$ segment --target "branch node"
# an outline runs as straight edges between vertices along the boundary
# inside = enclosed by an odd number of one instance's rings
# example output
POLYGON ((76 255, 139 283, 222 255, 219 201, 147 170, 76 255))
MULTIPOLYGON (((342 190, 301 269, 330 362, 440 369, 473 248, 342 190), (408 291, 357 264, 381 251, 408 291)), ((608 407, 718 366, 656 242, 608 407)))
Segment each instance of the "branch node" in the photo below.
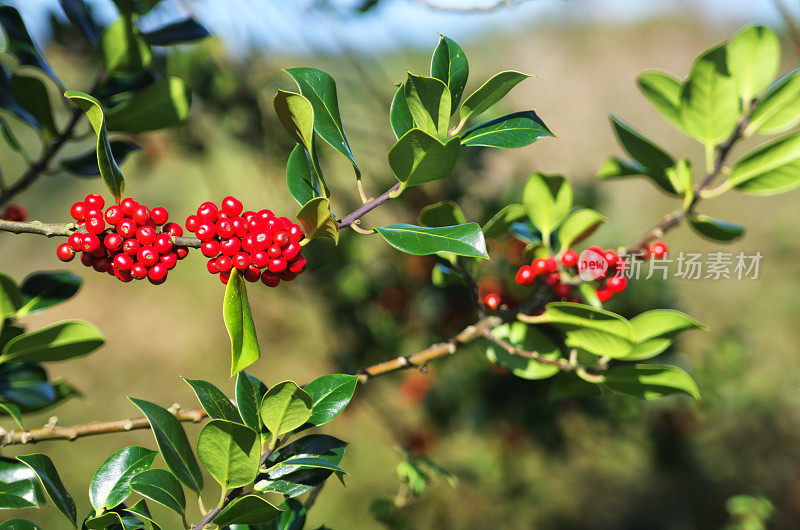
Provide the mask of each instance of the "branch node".
POLYGON ((174 415, 175 414, 181 410, 181 406, 177 403, 173 403, 167 410, 174 415))

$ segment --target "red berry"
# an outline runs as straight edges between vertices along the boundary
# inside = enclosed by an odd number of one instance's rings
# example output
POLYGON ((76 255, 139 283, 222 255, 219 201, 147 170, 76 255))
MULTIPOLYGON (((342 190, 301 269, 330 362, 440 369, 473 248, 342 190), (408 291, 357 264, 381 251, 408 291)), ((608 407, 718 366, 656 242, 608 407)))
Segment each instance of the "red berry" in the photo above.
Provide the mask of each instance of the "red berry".
POLYGON ((137 261, 147 267, 151 267, 157 263, 159 258, 158 254, 154 247, 150 246, 144 246, 139 249, 137 256, 137 261))
POLYGON ((249 253, 257 250, 255 246, 255 238, 254 234, 250 233, 241 239, 241 249, 245 252, 249 253))
POLYGON ((285 247, 291 242, 288 235, 285 231, 281 231, 274 234, 273 239, 274 244, 281 248, 285 247))
POLYGON ((103 241, 104 246, 108 249, 112 251, 116 251, 121 248, 123 243, 123 239, 120 235, 115 232, 109 232, 105 237, 103 241))
POLYGON ((133 259, 128 255, 123 253, 121 254, 117 254, 113 259, 113 264, 116 269, 120 271, 130 271, 134 263, 133 259))
POLYGON ((602 302, 606 302, 612 298, 613 292, 606 286, 602 286, 596 289, 596 294, 598 299, 602 302))
POLYGON ((608 264, 610 270, 615 266, 618 261, 619 257, 615 251, 611 249, 607 249, 603 253, 604 258, 608 264))
POLYGON ((484 297, 484 303, 486 307, 493 311, 496 311, 500 304, 501 300, 500 296, 494 293, 490 293, 484 297))
POLYGON ((205 256, 210 258, 214 258, 220 254, 220 245, 218 241, 213 239, 208 241, 204 241, 201 245, 201 253, 205 256))
POLYGON ((282 250, 277 246, 273 245, 267 248, 268 257, 272 258, 277 258, 281 256, 282 254, 282 250))
POLYGON ((206 200, 197 210, 197 218, 202 224, 203 222, 212 223, 216 221, 218 216, 218 209, 216 205, 212 202, 206 200))
POLYGON ((253 246, 255 250, 265 250, 269 246, 272 241, 272 236, 270 232, 262 232, 254 235, 253 238, 253 246))
POLYGON ((607 279, 606 286, 614 293, 618 293, 623 291, 627 286, 627 278, 624 276, 615 276, 607 279))
POLYGON ((293 224, 291 220, 286 217, 280 217, 278 218, 282 225, 282 227, 284 231, 288 231, 289 229, 292 225, 293 224))
POLYGON ((140 263, 134 263, 131 268, 130 272, 132 277, 136 279, 142 279, 148 276, 148 268, 140 263))
POLYGON ((135 239, 129 239, 123 242, 122 248, 124 253, 130 256, 136 256, 141 246, 139 242, 135 239))
POLYGON ((91 253, 86 252, 82 252, 80 258, 81 263, 86 266, 91 267, 95 261, 95 257, 91 255, 91 253))
POLYGON ((161 263, 157 263, 149 268, 147 275, 150 283, 155 285, 159 285, 165 281, 169 270, 167 266, 161 263))
POLYGON ((122 207, 115 205, 113 205, 106 209, 104 216, 105 220, 111 225, 115 225, 119 222, 124 218, 124 213, 122 207))
POLYGON ((21 207, 17 205, 11 204, 6 209, 2 216, 0 218, 1 219, 12 221, 24 221, 27 216, 27 212, 21 207))
POLYGON ((258 267, 254 266, 255 265, 251 265, 246 269, 245 269, 242 275, 246 281, 251 282, 255 282, 259 280, 261 273, 258 267))
POLYGON ((558 264, 554 257, 550 256, 545 259, 546 264, 547 266, 547 270, 550 272, 556 272, 558 269, 558 264))
POLYGON ((68 243, 63 243, 58 246, 56 253, 59 260, 66 262, 71 261, 74 257, 74 252, 68 243))
POLYGON ((136 207, 130 217, 139 225, 145 225, 151 220, 150 215, 150 210, 146 206, 140 205, 136 207))
POLYGON ((216 231, 218 236, 223 239, 226 239, 234 236, 236 231, 233 222, 229 219, 222 219, 217 222, 216 227, 216 231))
POLYGON ((94 260, 93 267, 95 271, 103 273, 108 272, 111 266, 111 260, 107 257, 101 257, 94 260))
POLYGON ((650 250, 655 258, 659 259, 664 257, 668 253, 668 248, 667 244, 660 240, 655 242, 650 245, 650 250))
POLYGON ((178 223, 170 222, 163 226, 163 231, 174 237, 181 237, 183 234, 183 229, 178 223))
POLYGON ((572 288, 569 284, 559 283, 553 287, 554 294, 559 298, 565 298, 569 296, 571 292, 572 288))
POLYGON ((207 268, 208 272, 212 274, 216 274, 220 272, 215 259, 210 259, 207 263, 207 268))
POLYGON ((125 216, 130 217, 133 213, 135 209, 139 206, 138 202, 131 198, 126 198, 121 201, 120 206, 122 209, 125 216))
POLYGON ((154 240, 153 245, 156 249, 159 254, 165 254, 171 251, 173 246, 172 237, 168 234, 161 233, 157 235, 154 240))
POLYGON ((573 267, 577 265, 579 257, 577 253, 574 249, 569 249, 562 254, 561 262, 564 267, 573 267))
POLYGON ((91 233, 83 234, 81 249, 86 252, 92 252, 100 248, 100 241, 96 234, 91 233))
POLYGON ((75 251, 79 251, 82 250, 83 244, 83 233, 78 232, 74 232, 69 236, 67 241, 71 249, 75 251))
POLYGON ((287 231, 287 233, 291 241, 298 242, 302 240, 304 236, 303 230, 300 226, 296 224, 292 224, 287 231))
POLYGON ((125 283, 132 281, 133 277, 129 271, 121 271, 115 268, 112 268, 113 273, 115 277, 116 277, 120 280, 125 283))
POLYGON ((168 211, 163 207, 156 207, 151 210, 150 215, 151 219, 158 225, 161 225, 167 222, 168 218, 168 211))
POLYGON ((243 210, 243 204, 237 199, 231 196, 227 196, 222 200, 221 205, 221 211, 225 214, 231 217, 237 216, 241 214, 243 210))
POLYGON ((560 282, 560 278, 561 278, 559 273, 549 273, 545 278, 546 283, 552 287, 553 287, 558 283, 560 282))
POLYGON ((548 272, 549 266, 546 259, 542 258, 537 258, 532 261, 531 266, 534 277, 535 276, 548 272))
POLYGON ((235 217, 231 219, 231 221, 235 230, 235 237, 241 238, 245 236, 248 232, 247 223, 243 218, 239 217, 235 217))
POLYGON ((92 216, 86 218, 85 226, 87 231, 94 234, 99 234, 105 230, 105 223, 102 216, 92 216))
POLYGON ((220 248, 221 253, 228 256, 232 256, 236 254, 241 248, 241 244, 240 240, 236 236, 231 238, 227 239, 221 243, 220 248))
POLYGON ((243 252, 237 252, 232 258, 232 262, 234 267, 239 270, 243 270, 247 268, 250 264, 250 256, 243 252))
POLYGON ((177 253, 171 251, 164 254, 159 257, 159 263, 167 266, 170 270, 176 266, 178 259, 177 253))
POLYGON ((266 251, 258 250, 251 254, 251 263, 259 268, 263 268, 267 266, 270 258, 266 251))
POLYGON ((261 275, 261 282, 270 287, 276 287, 280 282, 280 276, 269 271, 264 271, 261 275))
POLYGON ((98 194, 90 194, 85 197, 84 204, 88 207, 98 209, 102 209, 105 204, 104 199, 98 194))
POLYGON ((247 210, 249 211, 244 211, 241 215, 241 216, 245 221, 249 221, 250 218, 257 215, 255 212, 251 211, 247 210))
POLYGON ((80 221, 84 219, 85 212, 87 208, 83 202, 75 202, 70 209, 70 214, 75 220, 80 221))
POLYGON ((191 232, 195 232, 199 225, 200 221, 196 215, 190 215, 186 218, 185 225, 187 230, 191 232))
POLYGON ((297 255, 301 252, 302 248, 298 242, 292 242, 284 248, 282 253, 283 257, 289 261, 293 260, 297 255))
POLYGON ((124 238, 129 239, 135 237, 137 228, 137 224, 133 220, 128 218, 123 218, 116 226, 116 232, 124 238))
POLYGON ((216 233, 215 227, 213 223, 209 222, 203 222, 197 226, 195 233, 196 237, 202 241, 207 241, 212 239, 215 237, 216 233))
POLYGON ((174 249, 178 259, 181 260, 185 258, 188 254, 188 248, 184 246, 175 246, 174 249))
POLYGON ((281 258, 270 259, 268 265, 269 271, 275 273, 279 273, 287 269, 288 264, 286 260, 281 258))
POLYGON ((273 217, 274 218, 269 218, 267 221, 267 226, 269 230, 275 232, 275 231, 279 231, 283 229, 283 223, 279 220, 278 219, 273 217))
POLYGON ((599 254, 602 255, 604 254, 604 250, 603 248, 596 245, 588 246, 586 250, 589 250, 599 254))
POLYGON ((290 263, 288 269, 293 273, 298 274, 302 273, 305 269, 307 265, 307 260, 303 255, 299 255, 295 260, 290 263))
POLYGON ((536 274, 532 266, 525 265, 520 267, 516 275, 515 279, 518 284, 524 286, 529 286, 533 284, 536 278, 536 274))
POLYGON ((218 257, 217 256, 216 261, 217 267, 220 272, 226 272, 230 271, 233 267, 232 259, 226 255, 222 255, 218 257))
POLYGON ((266 221, 275 217, 274 213, 271 210, 267 209, 263 209, 258 212, 257 211, 257 215, 264 219, 266 221))
POLYGON ((156 233, 154 228, 147 226, 142 226, 137 229, 136 234, 136 239, 143 245, 152 245, 156 238, 156 233))
POLYGON ((229 280, 230 275, 231 271, 227 271, 225 272, 220 272, 219 277, 220 281, 224 284, 227 284, 229 280))

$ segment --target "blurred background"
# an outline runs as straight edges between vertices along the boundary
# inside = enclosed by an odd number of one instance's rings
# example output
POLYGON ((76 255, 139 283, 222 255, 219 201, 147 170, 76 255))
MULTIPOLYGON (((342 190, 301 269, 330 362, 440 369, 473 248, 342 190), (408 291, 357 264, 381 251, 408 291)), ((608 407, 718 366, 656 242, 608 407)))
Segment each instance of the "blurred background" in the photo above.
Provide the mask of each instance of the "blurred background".
MULTIPOLYGON (((702 204, 700 212, 747 225, 746 237, 726 247, 704 241, 682 226, 666 238, 673 251, 763 253, 758 280, 638 280, 607 306, 629 317, 652 307, 678 307, 709 326, 709 331, 688 333, 667 356, 697 379, 703 401, 674 398, 645 403, 611 395, 549 402, 549 381, 526 381, 492 370, 479 346, 471 346, 421 372, 398 372, 360 386, 348 412, 322 430, 351 442, 342 464, 351 474, 345 486, 330 480, 310 513, 309 527, 354 528, 720 528, 732 521, 725 502, 734 495, 765 496, 774 506, 771 528, 800 527, 800 326, 798 193, 759 198, 731 194, 702 204), (397 510, 379 500, 406 496, 395 469, 407 453, 429 457, 459 479, 455 487, 434 475, 425 493, 397 510)), ((577 191, 576 203, 603 211, 611 220, 587 242, 610 247, 624 246, 679 205, 644 181, 597 183, 593 175, 608 155, 620 154, 604 111, 611 110, 677 155, 702 156, 701 147, 684 138, 656 114, 636 88, 635 77, 646 68, 660 68, 685 78, 694 57, 747 23, 769 24, 783 40, 783 71, 800 63, 793 27, 782 14, 800 12, 798 2, 711 0, 531 0, 512 7, 482 0, 301 0, 167 0, 143 23, 156 25, 191 11, 216 37, 156 56, 160 70, 184 78, 193 90, 193 110, 184 126, 140 138, 146 147, 123 164, 128 194, 147 205, 164 205, 181 222, 200 203, 230 194, 245 199, 246 208, 269 208, 288 217, 297 209, 285 186, 284 168, 292 143, 275 116, 270 100, 277 88, 294 88, 282 67, 311 66, 330 72, 337 81, 343 120, 370 195, 378 195, 394 182, 385 157, 394 140, 388 121, 389 102, 406 70, 426 74, 439 31, 457 40, 470 60, 469 92, 499 70, 517 70, 536 75, 513 90, 496 113, 534 108, 556 135, 522 150, 472 150, 450 179, 412 190, 364 219, 367 224, 414 222, 421 207, 439 200, 454 199, 471 219, 483 223, 503 205, 517 199, 526 177, 536 170, 566 174, 577 191)), ((32 236, 0 234, 0 269, 18 281, 34 270, 66 268, 84 277, 84 287, 71 301, 25 321, 33 328, 66 318, 89 320, 102 330, 108 343, 92 356, 51 366, 51 374, 69 379, 84 395, 27 419, 28 426, 43 424, 55 413, 62 425, 137 416, 128 395, 166 405, 197 406, 181 376, 210 380, 232 395, 234 381, 226 379, 230 344, 220 315, 224 286, 206 272, 204 259, 194 255, 180 265, 165 285, 124 284, 55 258, 55 242, 32 236)), ((291 378, 303 383, 325 373, 356 370, 450 337, 475 319, 466 287, 433 287, 430 277, 434 259, 400 255, 379 240, 343 232, 338 248, 322 240, 309 246, 310 271, 288 286, 249 288, 263 357, 249 371, 269 384, 291 378)), ((14 1, 67 88, 86 90, 97 66, 51 0, 14 1)), ((106 455, 128 444, 154 445, 151 433, 142 431, 2 450, 8 456, 44 450, 52 456, 83 514, 89 507, 85 486, 106 455)), ((67 221, 69 204, 104 188, 100 182, 54 174, 42 178, 17 200, 33 220, 67 221)), ((520 245, 503 238, 490 244, 492 259, 475 271, 483 288, 501 291, 508 301, 525 295, 513 286, 513 273, 522 261, 520 245)), ((337 212, 349 212, 359 203, 351 173, 343 158, 324 145, 321 155, 337 212)), ((49 528, 61 528, 64 518, 51 509, 23 514, 49 528)), ((0 149, 5 175, 19 175, 24 162, 4 145, 0 149)), ((109 0, 91 2, 100 21, 115 16, 109 0)), ((191 440, 200 426, 188 425, 191 440)))

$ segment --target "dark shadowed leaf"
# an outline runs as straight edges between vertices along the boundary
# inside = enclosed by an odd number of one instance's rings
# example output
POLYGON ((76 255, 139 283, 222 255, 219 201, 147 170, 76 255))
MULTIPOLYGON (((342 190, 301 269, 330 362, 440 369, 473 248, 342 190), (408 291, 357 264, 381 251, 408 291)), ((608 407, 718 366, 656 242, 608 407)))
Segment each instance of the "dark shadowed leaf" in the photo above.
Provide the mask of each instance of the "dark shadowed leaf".
POLYGON ((226 525, 237 524, 245 524, 258 525, 265 524, 278 518, 281 514, 282 510, 274 506, 259 496, 251 494, 238 498, 226 506, 212 521, 217 524, 222 528, 226 525))
POLYGON ((679 111, 681 82, 665 71, 645 71, 638 77, 637 83, 640 89, 656 110, 679 130, 682 130, 682 124, 680 120, 679 111))
POLYGON ((78 290, 83 282, 79 277, 67 271, 55 271, 51 272, 40 272, 32 274, 24 279, 21 289, 23 297, 23 305, 18 314, 28 314, 54 306, 71 298, 78 290))
POLYGON ((422 209, 419 215, 420 224, 424 226, 432 227, 451 226, 465 223, 466 219, 460 207, 454 201, 440 201, 440 202, 429 205, 422 209))
POLYGON ((207 29, 193 18, 186 18, 149 31, 143 32, 142 37, 152 46, 167 46, 175 44, 191 42, 203 39, 210 35, 207 29))
POLYGON ((238 411, 247 426, 259 432, 261 431, 260 406, 263 396, 267 391, 267 387, 262 382, 241 370, 237 375, 236 388, 235 393, 238 411))
MULTIPOLYGON (((95 177, 100 176, 100 172, 96 150, 93 149, 83 154, 61 160, 59 164, 62 168, 78 176, 85 177, 95 177)), ((132 142, 124 140, 111 140, 110 145, 114 159, 121 165, 129 154, 133 153, 141 149, 138 145, 132 142)))
POLYGON ((150 47, 134 24, 131 18, 126 16, 117 20, 105 29, 101 38, 101 57, 107 70, 115 72, 134 72, 141 69, 149 64, 152 58, 152 53, 150 47))
POLYGON ((65 14, 69 20, 83 35, 92 46, 98 45, 100 37, 100 30, 87 4, 84 0, 60 0, 60 4, 65 14))
POLYGON ((185 511, 185 496, 181 485, 176 478, 172 474, 165 470, 159 469, 151 469, 142 472, 135 476, 130 482, 130 488, 137 493, 167 507, 176 512, 183 515, 185 511))
MULTIPOLYGON (((325 459, 332 463, 337 465, 341 462, 347 443, 328 435, 315 434, 304 437, 281 448, 272 453, 266 464, 269 468, 281 461, 294 457, 311 456, 325 459)), ((273 479, 269 475, 261 476, 255 487, 256 491, 281 493, 289 497, 294 497, 310 491, 323 482, 332 474, 332 470, 316 468, 308 468, 297 470, 273 479)))
POLYGON ((497 213, 484 225, 482 230, 486 238, 498 236, 507 230, 510 224, 523 219, 526 215, 524 206, 520 204, 509 204, 503 208, 497 213))
POLYGON ((287 188, 294 199, 302 206, 314 198, 322 196, 312 161, 304 146, 298 144, 293 149, 288 159, 286 168, 287 188))
POLYGON ((689 217, 690 224, 695 231, 703 236, 716 241, 726 242, 735 240, 743 235, 745 227, 740 224, 721 220, 705 215, 699 214, 695 214, 689 217))
MULTIPOLYGON (((537 352, 544 358, 552 361, 561 357, 561 352, 558 346, 546 335, 535 327, 519 322, 505 323, 491 331, 493 335, 523 350, 537 352)), ((487 339, 484 343, 484 348, 487 359, 491 362, 511 372, 518 377, 531 380, 545 379, 551 377, 560 371, 559 367, 543 363, 517 355, 512 354, 487 339)))
POLYGON ((242 419, 239 414, 236 408, 228 398, 215 386, 211 383, 202 380, 184 379, 192 388, 204 410, 208 413, 209 417, 213 419, 222 419, 234 422, 241 423, 242 419))
POLYGON ((22 462, 33 470, 41 482, 47 494, 50 498, 55 506, 76 526, 77 516, 76 507, 73 499, 64 487, 52 461, 48 456, 41 454, 31 454, 16 457, 22 462))
POLYGON ((58 83, 57 77, 32 39, 18 11, 13 7, 6 5, 0 7, 0 23, 5 33, 7 42, 6 47, 6 51, 16 57, 20 64, 37 67, 45 72, 58 83))
POLYGON ((170 77, 161 80, 149 86, 122 104, 115 107, 107 113, 107 126, 109 130, 114 131, 133 133, 138 133, 160 129, 172 126, 182 122, 188 115, 191 104, 191 95, 189 89, 181 79, 174 77, 170 77))
POLYGON ((49 141, 57 137, 59 132, 55 123, 49 93, 46 84, 38 77, 21 73, 15 73, 10 80, 10 89, 14 98, 20 106, 36 120, 45 141, 49 141))

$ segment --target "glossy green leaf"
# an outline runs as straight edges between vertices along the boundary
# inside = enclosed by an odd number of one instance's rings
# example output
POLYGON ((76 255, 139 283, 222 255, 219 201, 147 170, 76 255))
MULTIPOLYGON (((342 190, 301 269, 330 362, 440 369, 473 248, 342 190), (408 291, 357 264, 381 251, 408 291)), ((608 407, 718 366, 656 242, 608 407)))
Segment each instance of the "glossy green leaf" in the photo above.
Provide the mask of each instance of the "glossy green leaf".
POLYGON ((451 112, 451 95, 446 85, 441 80, 430 77, 418 76, 408 73, 407 79, 403 86, 405 99, 416 128, 420 129, 429 135, 443 138, 447 136, 451 112))
POLYGON ((398 88, 393 98, 390 109, 390 124, 395 135, 399 139, 414 127, 414 121, 404 95, 404 84, 401 83, 398 88))
POLYGON ((555 136, 533 110, 508 114, 474 126, 463 133, 461 137, 462 145, 469 147, 482 146, 504 148, 519 148, 532 144, 542 137, 555 136))
POLYGON ((145 499, 141 499, 129 508, 125 509, 123 513, 130 514, 135 517, 140 521, 144 523, 145 530, 162 530, 160 525, 155 522, 147 505, 145 499))
POLYGON ((69 21, 78 29, 92 46, 96 46, 100 38, 100 31, 91 11, 84 0, 60 0, 61 7, 69 21))
POLYGON ((237 375, 235 395, 238 411, 242 418, 245 425, 259 432, 261 431, 260 408, 261 399, 268 389, 262 382, 241 370, 237 375))
POLYGON ((454 113, 460 101, 468 78, 469 68, 466 56, 462 48, 455 41, 441 34, 439 42, 433 54, 431 64, 431 76, 440 80, 448 87, 451 97, 451 113, 454 113))
POLYGON ((20 409, 15 405, 11 403, 0 402, 0 413, 3 413, 11 417, 20 429, 23 429, 22 416, 20 409))
POLYGON ((142 412, 148 419, 158 446, 164 460, 170 470, 178 480, 189 488, 197 492, 202 491, 203 481, 200 469, 195 459, 189 442, 181 424, 169 411, 155 404, 146 401, 133 398, 129 398, 142 412))
POLYGON ((226 490, 247 485, 255 481, 260 462, 261 452, 261 442, 259 434, 254 430, 246 426, 226 420, 215 419, 205 424, 198 437, 197 444, 197 452, 199 460, 217 482, 226 490))
POLYGON ((66 91, 65 96, 83 110, 86 114, 97 136, 97 159, 101 175, 106 185, 114 197, 119 199, 124 191, 124 180, 121 172, 114 158, 109 140, 105 117, 102 107, 99 101, 90 95, 76 91, 66 91))
POLYGON ((637 83, 640 89, 656 110, 679 130, 684 130, 680 120, 679 109, 680 101, 681 83, 671 75, 662 71, 651 70, 643 73, 637 78, 637 83))
POLYGON ((15 314, 19 308, 23 306, 23 297, 19 288, 13 280, 7 275, 0 273, 0 319, 7 316, 15 314))
POLYGON ((624 358, 632 349, 635 338, 632 326, 626 319, 614 313, 585 305, 566 302, 554 302, 546 305, 544 313, 536 318, 537 322, 553 324, 563 330, 566 336, 565 345, 574 348, 579 348, 594 354, 614 358, 624 358))
POLYGON ((301 426, 308 421, 312 413, 313 401, 309 394, 291 381, 284 381, 270 388, 264 396, 260 406, 260 413, 264 426, 275 436, 279 436, 301 426))
POLYGON ((103 345, 105 341, 103 336, 95 327, 88 323, 79 321, 70 321, 53 325, 34 332, 24 334, 14 338, 5 345, 0 353, 0 362, 15 360, 30 362, 53 362, 86 355, 103 345))
POLYGON ((686 81, 682 87, 679 112, 684 131, 705 145, 715 145, 729 136, 736 125, 739 115, 739 101, 736 84, 728 71, 725 44, 714 47, 703 53, 695 62, 686 81))
POLYGON ((506 231, 510 224, 525 218, 526 214, 523 204, 509 204, 504 207, 498 212, 483 226, 482 230, 486 238, 496 237, 506 231))
POLYGON ((324 458, 309 456, 296 456, 279 462, 270 472, 270 477, 276 478, 301 469, 322 469, 331 471, 341 476, 350 474, 346 470, 324 458))
POLYGON ((696 232, 705 237, 715 241, 726 242, 732 241, 739 238, 743 235, 745 227, 740 224, 721 220, 702 214, 695 214, 689 217, 689 221, 691 226, 696 232))
MULTIPOLYGON (((81 177, 96 177, 101 175, 98 165, 98 160, 95 148, 85 153, 60 160, 59 164, 62 169, 81 177)), ((124 140, 111 140, 110 145, 113 156, 118 164, 122 164, 129 155, 141 149, 138 144, 124 140)))
POLYGON ((320 377, 302 387, 312 399, 312 413, 307 423, 318 426, 329 422, 341 413, 350 401, 354 393, 358 380, 356 376, 341 374, 332 374, 320 377))
POLYGON ((759 100, 752 113, 745 131, 747 135, 757 132, 761 134, 777 134, 793 128, 800 120, 800 66, 784 74, 773 83, 759 100))
POLYGON ((655 399, 671 394, 682 393, 699 399, 700 395, 696 384, 686 372, 677 367, 670 365, 641 364, 621 366, 612 368, 603 376, 605 385, 614 392, 629 396, 648 400, 655 399))
POLYGON ((101 58, 106 69, 115 72, 134 72, 141 69, 149 64, 152 58, 152 53, 149 45, 143 38, 130 17, 123 17, 114 22, 104 30, 101 39, 101 58))
POLYGON ((426 255, 441 252, 448 252, 458 255, 489 259, 483 234, 477 222, 447 227, 422 227, 406 224, 397 224, 374 228, 391 246, 405 253, 416 255, 426 255))
POLYGON ((693 189, 693 178, 691 162, 685 157, 681 157, 678 161, 675 166, 666 169, 665 173, 673 188, 680 194, 684 194, 693 189))
MULTIPOLYGON (((274 522, 272 530, 301 530, 305 525, 307 510, 306 506, 295 499, 291 498, 287 498, 282 506, 286 507, 280 518, 274 522)), ((232 528, 231 530, 249 530, 237 527, 236 529, 232 528)), ((326 530, 323 528, 317 530, 326 530)))
POLYGON ((232 270, 225 292, 223 307, 223 317, 231 342, 231 377, 259 359, 260 352, 254 323, 248 300, 245 281, 237 270, 232 270))
POLYGON ((12 519, 0 523, 0 530, 42 530, 29 520, 19 519, 12 519))
POLYGON ((444 143, 437 138, 420 129, 415 128, 410 130, 397 141, 388 154, 389 164, 396 178, 408 186, 413 186, 448 177, 452 171, 460 155, 460 140, 456 137, 451 138, 444 143))
POLYGON ((82 283, 81 278, 67 271, 54 271, 52 272, 40 272, 32 274, 25 278, 21 287, 21 291, 23 298, 23 305, 18 312, 18 316, 30 314, 53 306, 63 302, 75 295, 82 283))
POLYGON ((259 496, 251 494, 240 497, 227 505, 212 521, 221 528, 227 525, 238 524, 265 524, 278 518, 281 514, 282 510, 274 506, 259 496))
POLYGON ((514 87, 522 81, 532 76, 516 71, 505 71, 496 74, 469 96, 465 100, 459 111, 460 120, 462 124, 470 118, 476 117, 484 112, 501 100, 514 87))
POLYGON ((704 329, 703 325, 688 315, 677 310, 665 309, 657 309, 642 313, 630 319, 637 342, 641 342, 660 337, 672 337, 679 332, 690 329, 704 329))
POLYGON ((199 401, 203 408, 208 414, 210 418, 227 420, 231 422, 242 423, 242 419, 236 408, 223 392, 211 383, 202 380, 184 379, 192 388, 199 401))
POLYGON ((732 187, 753 195, 768 195, 785 192, 800 186, 800 132, 796 132, 763 145, 748 153, 736 162, 730 173, 729 182, 732 187))
POLYGON ((558 230, 558 238, 562 248, 568 248, 572 245, 581 241, 590 235, 603 223, 608 220, 598 212, 591 209, 579 209, 569 214, 563 222, 558 230))
MULTIPOLYGON (((86 518, 83 523, 83 527, 90 529, 107 529, 111 528, 125 530, 131 530, 134 528, 141 528, 141 522, 138 521, 138 527, 134 527, 133 525, 127 525, 120 514, 116 512, 106 512, 101 515, 86 518)), ((130 517, 126 520, 133 521, 130 517)))
POLYGON ((23 480, 5 484, 0 484, 0 510, 5 509, 18 509, 34 507, 38 505, 40 500, 38 483, 33 480, 23 480))
POLYGON ((768 86, 776 76, 780 62, 780 44, 775 34, 769 29, 763 26, 756 26, 752 25, 739 30, 730 40, 727 49, 727 66, 736 83, 739 95, 744 105, 749 104, 750 100, 768 86))
POLYGON ((308 201, 298 212, 296 217, 302 226, 308 239, 314 239, 324 237, 331 238, 334 242, 338 242, 339 228, 330 210, 330 203, 328 199, 323 197, 317 197, 308 201))
POLYGON ((120 105, 115 107, 106 114, 108 130, 121 132, 136 133, 151 131, 173 126, 185 120, 188 115, 191 104, 191 94, 189 89, 181 79, 174 77, 168 77, 149 86, 120 105))
MULTIPOLYGON (((347 443, 328 435, 314 434, 302 438, 280 448, 271 454, 266 464, 268 468, 279 462, 293 457, 308 456, 323 458, 337 465, 341 462, 347 443)), ((308 492, 321 484, 332 474, 331 470, 316 468, 304 468, 273 478, 269 473, 266 478, 256 483, 255 491, 280 493, 288 497, 295 497, 308 492)))
POLYGON ((451 226, 465 223, 466 219, 460 207, 454 201, 441 201, 424 207, 420 212, 419 217, 420 224, 424 226, 432 227, 451 226))
MULTIPOLYGON (((562 355, 558 346, 546 335, 532 326, 527 325, 521 322, 513 322, 500 325, 492 330, 492 335, 520 349, 537 353, 547 360, 556 360, 562 355)), ((550 378, 561 370, 557 367, 518 355, 512 354, 494 343, 487 340, 484 348, 487 359, 491 362, 511 372, 516 376, 525 379, 534 380, 550 378)))
POLYGON ((129 485, 134 476, 143 471, 150 469, 158 452, 139 446, 130 446, 122 449, 111 455, 99 468, 91 480, 89 487, 89 498, 98 515, 105 509, 112 509, 126 500, 130 494, 129 485))
POLYGON ((142 33, 143 38, 152 46, 168 46, 176 44, 193 42, 204 39, 210 35, 209 31, 195 19, 189 17, 168 24, 146 32, 142 33))
POLYGON ((301 94, 310 102, 313 110, 314 129, 320 137, 351 161, 357 175, 360 172, 343 128, 338 105, 338 97, 335 83, 332 77, 325 72, 312 68, 290 68, 285 71, 296 81, 301 94))
POLYGON ((601 180, 605 179, 641 175, 647 175, 648 171, 646 167, 636 162, 628 160, 624 160, 617 157, 609 157, 603 164, 598 171, 596 175, 601 180))
POLYGON ((584 298, 586 304, 594 308, 602 309, 602 303, 598 298, 596 292, 596 287, 590 283, 582 282, 578 287, 578 291, 580 295, 584 298))
POLYGON ((48 456, 41 454, 31 454, 16 457, 34 471, 42 484, 48 496, 59 511, 61 511, 76 527, 77 516, 76 507, 73 499, 64 487, 52 461, 48 456))
POLYGON ((278 90, 274 98, 273 103, 278 118, 295 141, 305 147, 308 152, 313 152, 313 140, 315 117, 315 113, 311 102, 306 98, 300 94, 278 90))
POLYGON ((58 137, 59 132, 54 120, 50 97, 45 83, 39 78, 32 75, 27 75, 20 73, 15 73, 10 80, 10 89, 16 101, 23 108, 36 120, 46 142, 58 137))
MULTIPOLYGON (((675 162, 671 156, 635 129, 614 115, 608 115, 620 144, 632 158, 646 169, 645 174, 651 178, 663 190, 673 194, 678 193, 665 173, 666 168, 674 166, 675 162)), ((632 167, 623 165, 623 170, 628 171, 632 167)))
POLYGON ((130 486, 131 490, 168 508, 182 515, 184 514, 186 502, 184 492, 178 480, 172 474, 165 470, 159 469, 152 469, 142 472, 135 476, 130 482, 130 486))
MULTIPOLYGON (((0 483, 5 484, 21 481, 32 481, 37 485, 39 482, 36 474, 29 466, 14 458, 4 457, 0 457, 0 483)), ((43 493, 39 490, 36 495, 36 499, 42 499, 43 493)), ((37 500, 37 505, 42 502, 37 500)))
POLYGON ((58 79, 31 37, 29 32, 17 9, 8 5, 0 6, 0 24, 3 28, 6 39, 6 44, 5 51, 15 57, 21 65, 33 66, 42 70, 53 79, 57 81, 58 79))
POLYGON ((319 181, 316 176, 313 163, 309 154, 302 145, 298 144, 293 149, 288 159, 286 169, 287 183, 287 187, 291 195, 301 206, 307 203, 314 198, 322 196, 319 185, 319 181))
POLYGON ((536 228, 544 234, 543 238, 546 239, 562 221, 571 209, 573 200, 572 189, 568 181, 562 175, 546 175, 538 172, 529 177, 523 190, 523 205, 530 220, 536 228))

